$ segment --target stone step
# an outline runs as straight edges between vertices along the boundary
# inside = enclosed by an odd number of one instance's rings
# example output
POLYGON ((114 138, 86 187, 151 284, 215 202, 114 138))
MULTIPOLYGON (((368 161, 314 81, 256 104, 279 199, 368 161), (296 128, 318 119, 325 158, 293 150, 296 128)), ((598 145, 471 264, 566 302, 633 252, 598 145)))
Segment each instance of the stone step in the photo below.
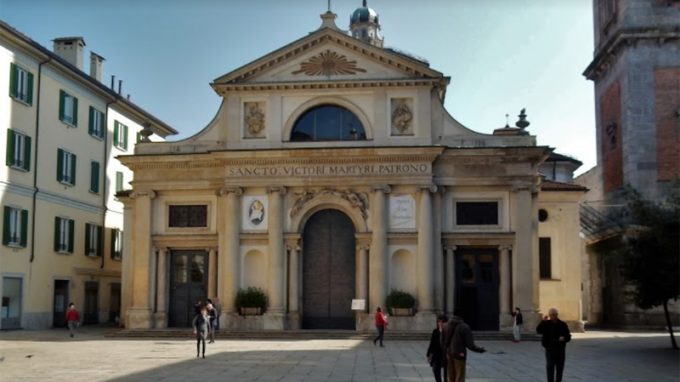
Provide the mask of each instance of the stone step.
MULTIPOLYGON (((234 331, 218 330, 215 337, 220 339, 267 340, 301 340, 324 339, 344 339, 365 340, 372 339, 376 334, 372 332, 361 332, 345 330, 285 330, 277 331, 273 330, 251 331, 234 331)), ((193 334, 191 328, 181 329, 176 328, 172 329, 124 329, 107 332, 106 337, 117 338, 192 338, 193 334)), ((389 340, 418 341, 429 341, 431 332, 415 331, 388 331, 384 334, 389 340)), ((512 333, 503 331, 473 331, 475 340, 492 341, 512 341, 512 333)), ((541 339, 539 335, 526 333, 521 336, 524 341, 537 341, 541 339)))

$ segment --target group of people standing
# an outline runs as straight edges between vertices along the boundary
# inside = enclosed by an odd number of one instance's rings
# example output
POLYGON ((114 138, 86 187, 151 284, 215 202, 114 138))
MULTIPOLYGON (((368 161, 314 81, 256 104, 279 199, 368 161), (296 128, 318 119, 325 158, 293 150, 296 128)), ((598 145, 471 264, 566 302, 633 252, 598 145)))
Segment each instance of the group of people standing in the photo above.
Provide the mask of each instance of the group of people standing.
MULTIPOLYGON (((455 311, 451 319, 443 315, 437 317, 436 326, 432 333, 426 356, 434 374, 435 382, 442 382, 442 369, 444 373, 444 378, 451 382, 461 382, 465 381, 467 349, 480 353, 485 353, 485 349, 476 345, 470 327, 464 322, 461 311, 455 311)), ((558 319, 558 310, 553 307, 536 328, 537 333, 542 335, 542 345, 545 350, 547 382, 561 382, 564 368, 566 343, 571 340, 571 335, 566 323, 558 319)), ((517 308, 512 312, 513 320, 513 342, 519 342, 523 323, 521 309, 517 308)), ((379 337, 382 339, 382 332, 379 337)))
POLYGON ((218 308, 210 298, 204 301, 200 300, 194 305, 195 315, 192 321, 193 334, 196 336, 197 342, 197 358, 201 357, 205 359, 206 340, 210 341, 207 343, 215 343, 215 330, 219 329, 219 315, 218 308))

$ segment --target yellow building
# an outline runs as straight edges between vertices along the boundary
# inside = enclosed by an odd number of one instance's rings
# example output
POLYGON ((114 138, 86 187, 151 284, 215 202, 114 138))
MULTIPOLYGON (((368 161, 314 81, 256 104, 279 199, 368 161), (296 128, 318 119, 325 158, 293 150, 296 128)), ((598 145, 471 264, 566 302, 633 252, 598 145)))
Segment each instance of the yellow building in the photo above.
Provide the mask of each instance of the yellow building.
POLYGON ((499 128, 492 134, 475 133, 458 122, 442 107, 449 79, 425 61, 383 46, 377 13, 364 5, 352 14, 349 34, 337 28, 333 12, 323 14, 320 29, 214 80, 211 85, 223 102, 212 122, 193 137, 177 142, 142 143, 120 160, 134 172, 133 189, 117 194, 126 205, 123 268, 123 306, 126 328, 156 328, 188 326, 196 300, 218 297, 222 305, 221 328, 237 329, 339 328, 365 330, 372 328, 372 313, 394 289, 410 293, 417 302, 408 316, 391 317, 390 327, 397 329, 431 329, 436 313, 461 309, 474 330, 497 330, 509 327, 513 305, 522 308, 529 329, 539 318, 545 301, 563 305, 561 317, 574 322, 580 320, 580 252, 569 253, 566 239, 555 239, 553 269, 561 278, 549 286, 540 281, 538 212, 542 202, 552 211, 554 222, 574 229, 552 231, 549 235, 578 235, 577 199, 562 200, 566 194, 542 192, 539 167, 551 153, 524 129, 529 125, 523 112, 516 127, 499 128), (257 286, 266 292, 270 303, 262 316, 241 316, 235 300, 238 290, 257 286))
POLYGON ((115 193, 132 180, 132 173, 114 157, 131 152, 137 140, 155 133, 158 140, 176 131, 102 83, 103 57, 91 53, 90 75, 83 72, 84 39, 77 37, 55 39, 53 52, 0 21, 0 86, 6 94, 0 101, 0 129, 0 146, 5 149, 5 165, 0 170, 0 194, 3 213, 0 255, 0 289, 2 296, 0 329, 41 328, 63 325, 66 306, 72 300, 82 313, 85 324, 118 320, 120 312, 123 205, 115 199, 115 193))

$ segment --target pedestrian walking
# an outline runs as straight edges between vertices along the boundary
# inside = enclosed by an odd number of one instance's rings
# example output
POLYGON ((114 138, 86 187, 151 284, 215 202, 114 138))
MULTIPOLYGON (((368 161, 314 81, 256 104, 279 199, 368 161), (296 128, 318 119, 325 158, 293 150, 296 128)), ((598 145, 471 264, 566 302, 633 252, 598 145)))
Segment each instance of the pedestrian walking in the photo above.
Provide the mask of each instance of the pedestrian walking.
POLYGON ((513 317, 513 342, 517 343, 520 342, 521 338, 521 334, 523 322, 523 317, 521 311, 519 307, 516 307, 514 311, 511 313, 513 317))
POLYGON ((565 363, 565 355, 566 343, 571 340, 571 334, 566 323, 558 319, 558 309, 551 308, 548 315, 539 324, 536 329, 537 333, 542 334, 542 345, 545 349, 547 380, 549 382, 561 382, 565 363))
POLYGON ((206 307, 208 314, 210 322, 210 329, 209 336, 210 338, 209 343, 214 343, 215 341, 215 334, 217 318, 217 311, 212 302, 209 298, 207 301, 206 307))
POLYGON ((76 330, 80 325, 80 314, 76 308, 73 302, 70 302, 67 311, 65 315, 71 339, 73 338, 76 330))
POLYGON ((219 320, 221 312, 222 306, 218 297, 213 297, 212 302, 216 312, 215 329, 215 330, 219 330, 220 328, 220 324, 219 320))
POLYGON ((197 342, 197 359, 201 354, 201 343, 202 345, 202 358, 206 358, 205 357, 206 340, 209 334, 210 330, 210 319, 206 307, 202 307, 199 314, 195 316, 192 322, 193 332, 196 336, 197 342))
POLYGON ((377 307, 375 317, 375 324, 377 331, 377 336, 373 339, 374 346, 379 340, 380 347, 384 347, 383 342, 384 332, 388 324, 386 315, 382 311, 381 307, 377 307))
POLYGON ((444 314, 437 317, 436 323, 436 327, 432 332, 430 341, 426 355, 428 362, 432 369, 434 377, 436 382, 442 382, 442 368, 444 368, 444 378, 446 378, 445 358, 443 348, 442 349, 443 330, 448 320, 444 314))
POLYGON ((463 314, 460 310, 456 310, 452 318, 445 327, 444 332, 444 343, 447 360, 446 368, 447 370, 448 382, 465 382, 465 377, 467 353, 467 349, 483 354, 486 350, 482 347, 477 346, 474 342, 473 334, 468 324, 463 321, 463 314))

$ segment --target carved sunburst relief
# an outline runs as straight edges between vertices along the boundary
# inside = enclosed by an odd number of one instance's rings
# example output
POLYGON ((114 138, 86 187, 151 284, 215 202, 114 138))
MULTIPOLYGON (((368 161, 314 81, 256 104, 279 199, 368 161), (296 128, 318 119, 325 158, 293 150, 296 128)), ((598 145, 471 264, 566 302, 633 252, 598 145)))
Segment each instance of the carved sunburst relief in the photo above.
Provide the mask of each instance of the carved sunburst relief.
POLYGON ((300 69, 292 72, 293 76, 302 73, 311 76, 319 76, 323 75, 328 76, 332 75, 355 74, 358 72, 366 72, 366 70, 358 67, 356 61, 350 61, 344 56, 330 50, 326 50, 304 62, 300 63, 300 69))

